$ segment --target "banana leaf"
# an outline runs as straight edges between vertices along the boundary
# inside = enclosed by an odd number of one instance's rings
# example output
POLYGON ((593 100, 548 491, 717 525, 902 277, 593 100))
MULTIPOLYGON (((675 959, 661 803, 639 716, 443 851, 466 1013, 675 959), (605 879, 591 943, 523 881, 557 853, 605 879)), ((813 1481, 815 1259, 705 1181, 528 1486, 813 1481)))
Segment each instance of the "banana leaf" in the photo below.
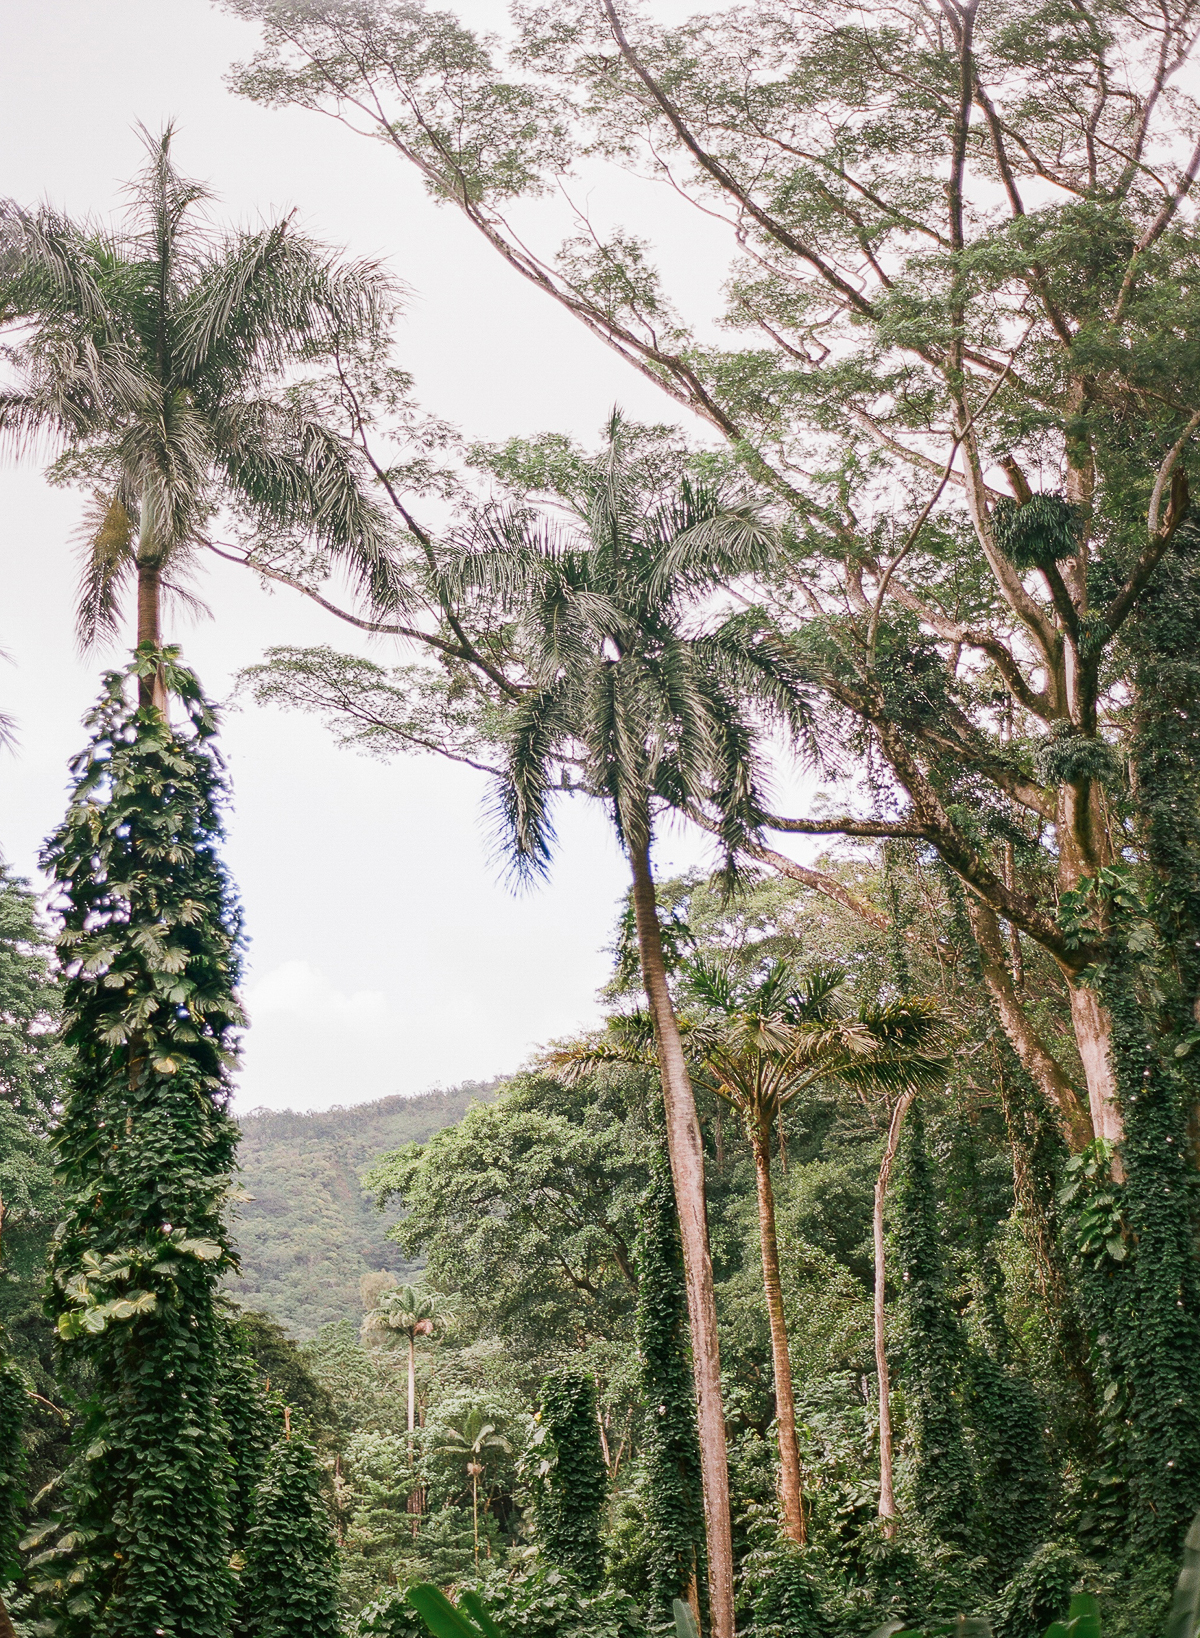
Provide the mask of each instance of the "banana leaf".
POLYGON ((464 1610, 475 1621, 485 1638, 505 1638, 505 1636, 485 1608, 478 1594, 472 1590, 465 1590, 460 1596, 459 1605, 460 1614, 464 1610))
POLYGON ((1072 1638, 1102 1638, 1101 1627, 1100 1607, 1097 1599, 1092 1594, 1082 1593, 1072 1597, 1069 1607, 1067 1621, 1067 1629, 1072 1638))
POLYGON ((438 1588, 429 1584, 421 1584, 409 1588, 405 1599, 419 1615, 435 1638, 491 1638, 495 1631, 494 1625, 490 1634, 453 1605, 438 1588))
POLYGON ((699 1638, 697 1626, 691 1609, 688 1604, 679 1599, 674 1599, 673 1604, 676 1638, 699 1638))
POLYGON ((1183 1561, 1167 1623, 1166 1638, 1197 1638, 1200 1633, 1200 1512, 1191 1524, 1185 1539, 1183 1561))

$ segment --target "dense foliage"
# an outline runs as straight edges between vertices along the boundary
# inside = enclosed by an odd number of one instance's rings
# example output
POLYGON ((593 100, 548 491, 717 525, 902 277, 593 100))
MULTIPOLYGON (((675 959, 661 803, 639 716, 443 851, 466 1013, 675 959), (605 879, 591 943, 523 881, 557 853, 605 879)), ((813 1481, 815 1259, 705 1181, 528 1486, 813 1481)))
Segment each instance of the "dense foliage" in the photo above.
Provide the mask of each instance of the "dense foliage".
POLYGON ((73 803, 45 853, 60 895, 64 1041, 74 1054, 55 1148, 65 1209, 51 1252, 51 1300, 67 1358, 86 1368, 87 1389, 74 1436, 74 1458, 65 1482, 66 1531, 42 1572, 57 1583, 56 1631, 149 1638, 166 1629, 182 1638, 219 1638, 226 1626, 230 1596, 224 1428, 215 1403, 220 1369, 216 1285, 232 1259, 223 1215, 237 1134, 226 1105, 241 1013, 235 998, 240 934, 237 907, 215 849, 221 833, 222 772, 213 748, 214 718, 194 679, 169 655, 146 648, 125 673, 111 673, 90 722, 90 747, 76 760, 73 803), (177 729, 154 707, 129 702, 129 682, 161 666, 184 719, 177 729))
POLYGON ((95 491, 80 628, 111 631, 123 582, 137 575, 140 646, 131 672, 109 677, 68 816, 45 855, 61 891, 60 981, 47 966, 28 892, 0 877, 0 1144, 8 1334, 0 1375, 0 1538, 15 1531, 21 1465, 55 1482, 59 1521, 29 1537, 48 1629, 93 1638, 331 1637, 337 1628, 412 1638, 421 1611, 449 1632, 638 1636, 701 1618, 708 1638, 846 1638, 908 1630, 1099 1638, 1196 1638, 1200 1576, 1200 1202, 1200 527, 1195 520, 1199 109, 1183 75, 1198 48, 1194 0, 1129 8, 911 0, 868 11, 779 0, 670 23, 599 0, 517 6, 503 42, 409 0, 226 0, 262 37, 234 86, 258 102, 330 113, 381 141, 522 274, 718 436, 710 449, 612 413, 597 453, 554 432, 467 450, 455 476, 393 458, 414 424, 384 333, 395 293, 377 269, 339 264, 284 225, 219 240, 196 225, 201 192, 173 169, 170 132, 152 146, 130 233, 106 236, 51 212, 0 206, 0 296, 16 387, 0 393, 0 431, 62 439, 56 476, 95 491), (236 1134, 226 1107, 236 1028, 237 915, 215 851, 222 788, 209 707, 158 637, 160 601, 227 502, 242 563, 313 596, 338 558, 363 597, 355 624, 424 645, 423 660, 391 668, 330 649, 277 648, 245 678, 258 701, 315 711, 360 750, 438 752, 486 778, 498 844, 518 876, 545 874, 562 800, 598 803, 631 867, 602 1027, 547 1050, 490 1098, 365 1117, 369 1143, 332 1124, 284 1123, 292 1152, 255 1157, 263 1189, 242 1220, 256 1266, 240 1290, 310 1336, 299 1350, 268 1316, 228 1317, 216 1285, 237 1275, 225 1202, 236 1134), (667 289, 650 244, 597 220, 555 252, 538 248, 538 201, 582 165, 639 167, 699 212, 726 276, 667 289), (659 881, 656 841, 673 822, 708 833, 718 874, 659 881), (55 1362, 32 1301, 50 1218, 55 1362), (805 813, 772 811, 793 758, 808 762, 805 813), (835 851, 802 863, 772 843, 782 835, 836 838, 835 851), (436 529, 416 519, 410 490, 455 503, 436 529), (392 1222, 364 1222, 355 1171, 392 1222), (71 1462, 41 1424, 71 1423, 71 1462))
POLYGON ((336 1551, 328 1510, 321 1495, 320 1472, 314 1448, 301 1435, 294 1433, 278 1441, 269 1455, 255 1497, 254 1517, 246 1538, 245 1561, 241 1576, 247 1631, 257 1638, 339 1638, 341 1627, 337 1608, 336 1551))

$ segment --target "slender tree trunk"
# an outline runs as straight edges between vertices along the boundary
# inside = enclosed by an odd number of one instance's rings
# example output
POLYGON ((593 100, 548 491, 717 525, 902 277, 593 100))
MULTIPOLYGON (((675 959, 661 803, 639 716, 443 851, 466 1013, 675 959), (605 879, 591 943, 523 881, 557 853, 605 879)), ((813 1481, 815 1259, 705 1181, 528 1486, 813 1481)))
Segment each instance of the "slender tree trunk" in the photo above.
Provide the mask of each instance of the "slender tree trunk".
POLYGON ((15 1630, 4 1602, 0 1598, 0 1638, 16 1638, 15 1630))
POLYGON ((885 1526, 886 1533, 892 1536, 897 1512, 894 1491, 892 1433, 890 1414, 890 1375, 887 1357, 885 1319, 886 1275, 884 1231, 884 1206, 891 1171, 897 1151, 903 1119, 915 1095, 907 1092, 898 1101, 892 1114, 884 1153, 874 1192, 873 1230, 874 1242, 874 1342, 877 1373, 879 1408, 880 1475, 879 1517, 889 1521, 885 1526))
POLYGON ((770 1327, 781 1477, 780 1489, 785 1531, 792 1540, 803 1546, 807 1541, 807 1533, 796 1428, 792 1372, 781 1285, 774 1201, 770 1170, 770 1128, 750 1133, 755 1162, 763 1281, 770 1327))
POLYGON ((649 850, 649 823, 640 837, 629 836, 634 904, 642 972, 654 1028, 663 1091, 668 1149, 679 1215, 692 1349, 705 1510, 712 1638, 734 1638, 733 1571, 726 1437, 721 1395, 718 1330, 706 1214, 703 1149, 695 1101, 667 983, 649 850))
POLYGON ((479 1558, 478 1506, 478 1480, 476 1475, 472 1475, 473 1507, 474 1557, 476 1568, 478 1568, 479 1558))
MULTIPOLYGON (((137 644, 150 643, 155 647, 161 647, 161 571, 158 563, 139 555, 137 567, 137 644)), ((156 671, 155 675, 139 678, 139 703, 142 707, 153 706, 165 713, 167 704, 165 686, 161 673, 156 671)))
MULTIPOLYGON (((411 1469, 414 1462, 414 1433, 416 1421, 415 1372, 415 1335, 410 1331, 407 1338, 408 1346, 408 1386, 407 1407, 408 1458, 411 1469)), ((418 1534, 418 1518, 421 1511, 421 1494, 419 1488, 414 1488, 409 1494, 407 1501, 407 1509, 412 1518, 411 1530, 414 1540, 418 1534)))

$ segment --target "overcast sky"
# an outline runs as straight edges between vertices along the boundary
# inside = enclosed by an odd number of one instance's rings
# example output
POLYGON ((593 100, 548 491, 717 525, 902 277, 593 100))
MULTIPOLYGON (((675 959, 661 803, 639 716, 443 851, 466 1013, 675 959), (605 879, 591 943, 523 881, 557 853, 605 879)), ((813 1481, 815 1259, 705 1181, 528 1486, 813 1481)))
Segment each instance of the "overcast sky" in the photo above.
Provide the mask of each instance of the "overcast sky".
MULTIPOLYGON (((223 739, 236 794, 227 854, 243 898, 251 941, 246 990, 253 1021, 240 1082, 239 1107, 314 1109, 488 1076, 516 1068, 534 1045, 591 1022, 625 867, 601 814, 577 805, 561 814, 562 851, 548 887, 514 898, 487 855, 480 776, 430 758, 382 764, 337 749, 317 722, 248 706, 228 715, 223 739)), ((247 225, 295 208, 309 232, 354 253, 383 257, 413 292, 397 345, 425 407, 482 440, 555 428, 591 441, 614 401, 639 419, 674 420, 672 404, 505 267, 455 212, 436 207, 395 157, 314 114, 267 112, 231 97, 222 81, 230 63, 254 49, 254 31, 201 0, 0 0, 0 191, 28 204, 43 198, 74 213, 112 213, 143 156, 133 126, 177 121, 180 167, 212 183, 227 219, 247 225)), ((71 640, 78 494, 49 488, 35 466, 0 472, 0 706, 18 719, 19 747, 0 756, 0 855, 32 875, 40 842, 62 813, 67 758, 81 744, 80 720, 110 655, 79 657, 71 640)), ((211 694, 224 697, 232 675, 273 643, 329 643, 389 661, 406 657, 391 643, 366 640, 291 593, 264 594, 245 571, 217 566, 198 588, 217 618, 171 627, 211 694)), ((629 179, 598 204, 639 230, 656 229, 671 276, 707 308, 723 274, 721 248, 704 224, 649 184, 629 179)), ((667 871, 704 856, 691 838, 665 837, 659 867, 667 871)), ((504 7, 481 0, 460 9, 473 22, 501 27, 504 7)))

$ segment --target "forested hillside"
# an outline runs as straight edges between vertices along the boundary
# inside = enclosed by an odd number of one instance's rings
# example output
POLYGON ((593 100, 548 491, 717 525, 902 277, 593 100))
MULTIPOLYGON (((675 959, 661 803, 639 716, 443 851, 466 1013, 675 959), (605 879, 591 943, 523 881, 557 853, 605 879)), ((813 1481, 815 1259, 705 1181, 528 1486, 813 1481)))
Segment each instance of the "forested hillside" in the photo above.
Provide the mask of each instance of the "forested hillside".
POLYGON ((386 1152, 409 1142, 421 1142, 460 1119, 473 1101, 489 1099, 497 1083, 470 1083, 413 1097, 393 1096, 357 1106, 306 1114, 261 1110, 242 1117, 239 1153, 243 1196, 236 1211, 235 1232, 243 1272, 230 1284, 242 1305, 271 1314, 299 1338, 311 1336, 323 1323, 361 1316, 360 1279, 365 1272, 387 1268, 400 1274, 417 1265, 405 1262, 385 1233, 397 1214, 377 1211, 359 1183, 359 1172, 386 1152))

